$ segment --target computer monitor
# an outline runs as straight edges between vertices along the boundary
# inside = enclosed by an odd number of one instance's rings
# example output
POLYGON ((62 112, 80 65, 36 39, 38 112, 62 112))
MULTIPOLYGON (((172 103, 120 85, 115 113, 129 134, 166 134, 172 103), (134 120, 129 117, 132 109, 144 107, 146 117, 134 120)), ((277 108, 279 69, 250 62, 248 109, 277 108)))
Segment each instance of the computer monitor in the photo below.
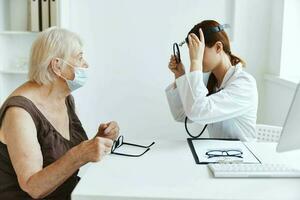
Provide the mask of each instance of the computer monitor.
POLYGON ((276 150, 278 152, 290 151, 291 150, 300 149, 300 83, 296 86, 296 90, 286 118, 283 127, 282 131, 276 150))

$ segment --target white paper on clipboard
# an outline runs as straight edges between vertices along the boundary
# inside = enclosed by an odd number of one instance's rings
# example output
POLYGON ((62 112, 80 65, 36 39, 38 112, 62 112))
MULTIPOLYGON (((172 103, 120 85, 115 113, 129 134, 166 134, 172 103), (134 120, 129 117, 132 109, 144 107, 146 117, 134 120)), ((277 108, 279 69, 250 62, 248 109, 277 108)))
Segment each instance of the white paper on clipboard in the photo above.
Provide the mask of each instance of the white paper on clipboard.
POLYGON ((218 162, 222 162, 224 158, 209 158, 206 154, 207 151, 214 149, 221 149, 219 150, 226 149, 237 149, 243 152, 243 156, 242 160, 238 158, 233 157, 231 158, 227 158, 227 160, 225 161, 231 162, 240 161, 243 163, 257 163, 259 164, 260 162, 256 157, 248 148, 244 143, 238 140, 232 140, 214 139, 200 140, 202 139, 198 140, 192 140, 193 145, 196 153, 199 160, 199 162, 204 163, 218 162))

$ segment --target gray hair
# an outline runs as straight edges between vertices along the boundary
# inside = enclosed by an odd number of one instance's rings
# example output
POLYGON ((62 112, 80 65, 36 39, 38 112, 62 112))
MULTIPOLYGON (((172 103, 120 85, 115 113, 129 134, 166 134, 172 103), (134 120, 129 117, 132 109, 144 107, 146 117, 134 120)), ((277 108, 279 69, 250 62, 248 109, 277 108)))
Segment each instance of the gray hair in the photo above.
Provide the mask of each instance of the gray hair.
POLYGON ((68 30, 56 27, 52 27, 45 30, 39 34, 37 38, 34 42, 31 48, 30 58, 29 63, 29 71, 28 76, 29 80, 37 83, 41 85, 46 84, 51 84, 55 79, 55 75, 51 69, 48 69, 52 59, 56 58, 60 58, 66 60, 73 56, 81 51, 82 45, 82 41, 78 35, 68 30))

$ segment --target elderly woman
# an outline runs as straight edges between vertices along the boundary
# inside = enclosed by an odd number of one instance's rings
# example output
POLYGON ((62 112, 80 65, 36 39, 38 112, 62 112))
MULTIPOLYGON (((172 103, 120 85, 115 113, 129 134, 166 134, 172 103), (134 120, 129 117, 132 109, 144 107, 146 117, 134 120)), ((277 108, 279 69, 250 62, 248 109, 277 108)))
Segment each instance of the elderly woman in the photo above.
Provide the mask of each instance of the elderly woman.
POLYGON ((96 162, 102 160, 104 156, 110 152, 112 144, 119 134, 119 128, 116 122, 101 124, 95 137, 89 140, 75 111, 74 99, 69 93, 84 85, 87 78, 86 73, 88 66, 83 57, 82 44, 78 36, 70 31, 58 28, 49 28, 40 34, 33 44, 30 57, 29 80, 14 91, 3 104, 0 110, 0 199, 70 199, 70 194, 79 180, 78 174, 79 168, 89 162, 96 162))

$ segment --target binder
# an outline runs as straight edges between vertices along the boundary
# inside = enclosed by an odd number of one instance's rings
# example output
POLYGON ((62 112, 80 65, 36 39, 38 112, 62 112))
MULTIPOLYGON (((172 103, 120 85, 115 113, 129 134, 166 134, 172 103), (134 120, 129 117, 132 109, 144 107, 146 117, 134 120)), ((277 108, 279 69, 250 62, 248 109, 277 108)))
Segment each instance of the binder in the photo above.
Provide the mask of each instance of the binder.
POLYGON ((41 10, 42 26, 42 30, 44 30, 48 28, 49 26, 49 0, 41 0, 41 10))
POLYGON ((28 0, 28 30, 31 31, 36 32, 40 31, 39 12, 39 0, 28 0))
POLYGON ((58 10, 58 2, 59 4, 58 0, 50 0, 50 27, 55 26, 59 26, 58 21, 58 17, 59 19, 58 15, 59 11, 58 10))
POLYGON ((246 164, 254 163, 258 164, 261 163, 261 162, 253 152, 248 148, 246 144, 237 139, 214 138, 187 138, 187 141, 193 156, 196 164, 202 164, 217 163, 214 161, 208 161, 208 159, 204 159, 205 155, 204 151, 209 150, 204 146, 211 147, 213 143, 213 145, 215 149, 222 149, 222 147, 220 146, 231 148, 236 148, 236 145, 237 146, 242 149, 244 159, 242 163, 248 163, 246 164), (195 146, 195 145, 199 145, 200 146, 195 146), (198 142, 196 141, 200 141, 200 143, 198 142), (230 144, 229 146, 227 145, 230 144))

